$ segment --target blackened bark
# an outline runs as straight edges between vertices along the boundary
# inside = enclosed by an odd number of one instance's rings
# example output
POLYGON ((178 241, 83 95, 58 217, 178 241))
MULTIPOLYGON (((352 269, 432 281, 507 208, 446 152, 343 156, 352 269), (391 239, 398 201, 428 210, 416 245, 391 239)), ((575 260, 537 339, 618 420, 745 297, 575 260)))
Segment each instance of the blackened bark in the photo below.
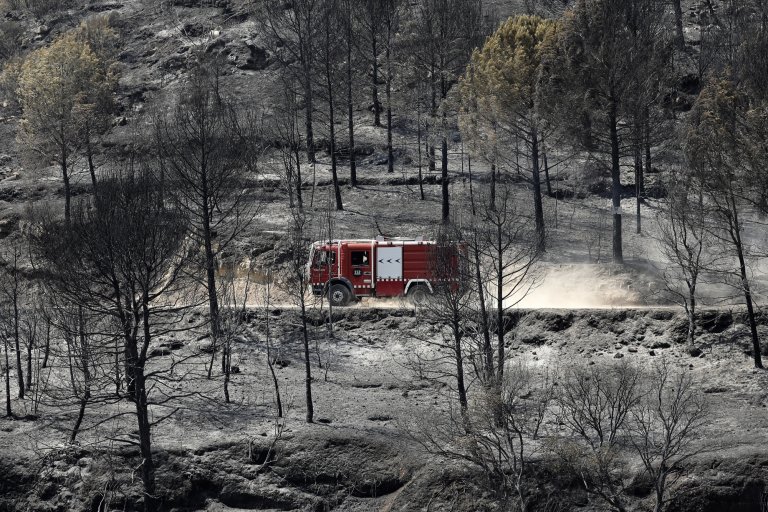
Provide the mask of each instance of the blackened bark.
POLYGON ((68 166, 67 157, 63 156, 61 163, 61 168, 63 179, 64 184, 65 204, 65 220, 68 224, 71 218, 71 189, 70 178, 68 170, 68 166))
POLYGON ((392 126, 392 113, 391 82, 391 65, 389 51, 387 49, 388 74, 386 84, 387 117, 387 145, 388 167, 388 173, 394 173, 394 164, 392 126))
POLYGON ((352 24, 351 7, 352 3, 348 3, 347 36, 347 64, 346 68, 347 74, 347 108, 349 155, 350 161, 350 183, 353 188, 357 186, 354 126, 353 81, 352 58, 352 24))
POLYGON ((441 147, 442 154, 441 159, 441 180, 442 202, 442 221, 445 223, 449 222, 450 218, 449 195, 448 161, 448 150, 447 139, 444 135, 442 138, 441 147))
POLYGON ((687 306, 688 326, 687 341, 689 346, 693 346, 695 342, 695 315, 696 307, 695 284, 689 284, 689 302, 687 306))
POLYGON ((755 368, 762 369, 763 367, 760 343, 758 334, 751 289, 747 273, 745 256, 740 231, 741 231, 740 222, 733 193, 731 192, 730 198, 731 206, 731 212, 733 223, 731 230, 732 240, 736 249, 739 265, 739 269, 748 317, 751 335, 753 356, 755 368))
POLYGON ((386 87, 387 115, 387 144, 388 166, 388 173, 394 173, 394 161, 392 135, 392 97, 391 93, 392 75, 392 55, 391 51, 392 41, 392 18, 395 14, 389 11, 392 6, 387 6, 387 34, 385 56, 387 68, 386 87))
POLYGON ((645 195, 644 178, 645 174, 652 174, 651 144, 650 127, 650 117, 649 110, 647 107, 644 118, 644 126, 645 130, 644 133, 645 167, 643 171, 642 167, 639 178, 640 198, 640 202, 645 202, 645 195))
POLYGON ((32 378, 33 374, 32 367, 32 353, 34 338, 35 334, 30 333, 27 341, 26 348, 26 365, 25 386, 27 390, 30 390, 32 386, 32 378))
POLYGON ((377 36, 372 24, 371 34, 372 48, 372 94, 374 118, 374 126, 379 127, 381 126, 381 110, 382 110, 378 92, 379 70, 377 36))
POLYGON ((305 119, 306 141, 306 150, 308 162, 313 164, 316 160, 315 155, 314 141, 313 124, 312 117, 314 106, 311 76, 311 71, 308 65, 305 65, 305 82, 304 86, 305 92, 305 119))
MULTIPOLYGON (((201 206, 203 238, 205 255, 206 277, 206 281, 208 296, 210 324, 210 328, 212 340, 212 354, 207 376, 210 380, 215 359, 220 331, 219 307, 216 286, 216 278, 215 273, 216 269, 215 256, 212 243, 211 216, 209 206, 210 197, 208 192, 207 173, 204 171, 200 173, 201 178, 201 198, 206 199, 201 206)), ((224 364, 223 359, 222 362, 222 371, 224 364)))
POLYGON ((676 35, 675 40, 676 46, 680 51, 684 50, 685 46, 684 32, 683 27, 683 12, 681 2, 681 0, 673 0, 674 11, 675 17, 676 35))
POLYGON ((86 408, 91 396, 90 385, 91 387, 91 381, 89 359, 90 355, 86 335, 84 328, 84 324, 82 308, 79 308, 78 328, 79 332, 80 354, 80 364, 83 376, 83 393, 80 399, 78 414, 70 436, 70 444, 74 444, 84 418, 86 408))
POLYGON ((329 53, 330 35, 326 30, 326 57, 325 61, 326 73, 326 81, 328 98, 329 114, 329 131, 330 145, 329 149, 331 160, 331 168, 335 199, 336 206, 336 210, 340 211, 344 210, 343 206, 340 188, 338 178, 335 129, 335 107, 333 93, 333 83, 331 75, 331 57, 329 53))
POLYGON ((295 146, 294 156, 296 164, 296 191, 297 203, 300 210, 303 209, 302 184, 302 180, 300 158, 300 152, 298 146, 295 146))
POLYGON ((13 417, 11 402, 10 381, 10 372, 9 349, 9 345, 7 339, 4 339, 5 365, 5 373, 6 403, 6 417, 13 417))
MULTIPOLYGON (((435 64, 432 62, 431 69, 431 76, 430 85, 431 89, 430 106, 430 115, 433 122, 436 118, 437 114, 437 85, 434 78, 435 72, 435 64)), ((435 144, 429 142, 429 137, 434 141, 433 125, 431 125, 428 120, 427 125, 428 142, 427 143, 428 147, 427 151, 429 160, 429 170, 432 174, 436 169, 436 165, 435 144)))
POLYGON ((542 150, 543 163, 544 167, 545 179, 547 190, 547 195, 551 198, 553 195, 551 184, 549 168, 548 163, 547 153, 542 150))
POLYGON ((418 178, 419 184, 420 198, 422 201, 426 199, 425 198, 423 183, 422 162, 422 137, 421 116, 421 112, 420 107, 417 113, 417 137, 418 159, 418 178))
POLYGON ((86 142, 86 152, 87 162, 92 183, 92 187, 95 192, 97 186, 97 182, 95 170, 95 166, 93 160, 93 156, 92 145, 89 139, 86 142))
POLYGON ((16 269, 14 269, 14 286, 12 298, 14 330, 14 338, 16 353, 17 376, 18 382, 18 398, 23 399, 25 395, 24 378, 24 371, 22 366, 20 344, 20 331, 19 327, 20 318, 18 304, 18 277, 15 275, 16 269))
POLYGON ((497 349, 498 353, 496 382, 498 386, 503 381, 505 357, 505 331, 504 308, 503 301, 504 295, 503 291, 504 283, 504 258, 502 224, 497 223, 496 227, 496 251, 494 264, 496 264, 496 307, 497 323, 496 327, 497 335, 497 349))
POLYGON ((454 334, 454 348, 456 361, 457 381, 457 392, 458 390, 459 401, 462 411, 466 411, 468 407, 466 388, 464 380, 463 359, 463 352, 461 344, 462 338, 462 330, 458 311, 454 311, 452 322, 452 326, 454 334))
POLYGON ((640 234, 642 230, 641 221, 641 177, 643 173, 642 148, 638 140, 634 145, 634 153, 635 151, 634 160, 635 182, 636 210, 636 233, 640 234))
POLYGON ((46 331, 44 351, 43 359, 42 364, 42 368, 47 368, 48 361, 50 353, 50 339, 51 325, 50 320, 46 320, 46 331))
POLYGON ((491 164, 491 177, 489 195, 489 206, 492 211, 495 211, 496 207, 495 205, 496 201, 496 185, 497 177, 496 166, 495 162, 491 164))
POLYGON ((306 418, 306 423, 313 423, 314 419, 314 410, 312 396, 312 383, 311 366, 307 319, 306 307, 302 297, 300 306, 304 349, 305 375, 306 418))
POLYGON ((612 100, 610 105, 609 114, 609 120, 611 151, 612 202, 613 212, 613 240, 612 244, 613 262, 619 264, 623 264, 622 233, 621 195, 620 170, 620 151, 617 122, 617 105, 615 100, 612 100))
POLYGON ((487 385, 493 380, 493 375, 494 371, 493 362, 494 355, 491 341, 490 330, 488 319, 488 313, 486 305, 484 289, 484 284, 481 271, 480 250, 478 246, 477 236, 475 234, 475 241, 473 249, 473 263, 474 263, 476 286, 478 290, 478 301, 480 309, 480 316, 481 328, 483 336, 483 358, 485 379, 487 385))
POLYGON ((539 250, 545 250, 546 244, 546 238, 543 209, 539 164, 539 146, 538 135, 534 129, 532 134, 531 143, 531 152, 532 174, 535 214, 535 222, 539 245, 539 250))

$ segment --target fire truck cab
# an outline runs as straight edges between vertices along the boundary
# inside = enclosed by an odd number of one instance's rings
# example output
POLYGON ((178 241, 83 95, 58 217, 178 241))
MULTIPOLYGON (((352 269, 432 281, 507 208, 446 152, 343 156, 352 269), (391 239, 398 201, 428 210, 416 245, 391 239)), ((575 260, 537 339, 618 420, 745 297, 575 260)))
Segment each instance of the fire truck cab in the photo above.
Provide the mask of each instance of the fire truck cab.
POLYGON ((327 294, 332 306, 345 306, 361 297, 398 297, 407 296, 415 301, 421 300, 433 292, 433 275, 430 260, 435 245, 435 241, 425 241, 420 238, 413 239, 389 238, 379 237, 375 239, 353 240, 336 240, 329 242, 314 242, 311 247, 309 264, 309 281, 314 295, 327 294))

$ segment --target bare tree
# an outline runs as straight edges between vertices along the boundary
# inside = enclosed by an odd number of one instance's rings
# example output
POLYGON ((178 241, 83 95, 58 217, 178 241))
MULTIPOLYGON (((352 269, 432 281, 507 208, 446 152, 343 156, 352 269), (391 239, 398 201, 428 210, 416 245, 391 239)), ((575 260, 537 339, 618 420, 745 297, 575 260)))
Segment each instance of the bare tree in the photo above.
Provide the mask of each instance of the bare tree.
POLYGON ((666 289, 675 301, 683 306, 688 320, 687 343, 692 347, 695 341, 697 294, 697 287, 705 270, 712 267, 715 262, 711 251, 713 240, 707 220, 708 214, 702 189, 684 176, 669 187, 670 191, 666 206, 658 218, 659 230, 658 245, 668 265, 662 273, 666 289))
POLYGON ((474 290, 471 286, 470 268, 466 263, 465 247, 459 230, 450 225, 443 225, 438 232, 435 244, 428 250, 429 265, 433 276, 431 293, 424 285, 412 286, 408 293, 417 306, 417 314, 442 327, 439 336, 415 336, 415 340, 427 350, 414 351, 415 362, 422 377, 438 381, 448 378, 456 382, 454 389, 462 410, 466 410, 468 406, 466 375, 467 346, 471 340, 468 333, 471 329, 474 300, 474 290))
POLYGON ((180 303, 194 304, 183 292, 181 274, 187 262, 181 247, 186 233, 186 221, 179 210, 163 201, 162 188, 155 174, 145 170, 130 169, 98 184, 99 191, 92 199, 79 203, 68 223, 50 219, 42 219, 33 238, 34 247, 48 281, 61 299, 108 321, 121 341, 129 399, 134 405, 139 436, 138 441, 124 436, 120 441, 138 446, 141 454, 141 475, 144 488, 144 508, 148 511, 156 511, 158 504, 155 483, 155 465, 152 452, 151 427, 174 412, 155 417, 152 407, 166 407, 173 397, 167 390, 174 386, 152 387, 164 376, 161 369, 146 370, 150 347, 155 337, 171 330, 177 330, 181 313, 187 308, 180 303), (153 390, 156 397, 152 398, 149 392, 153 390))
POLYGON ((222 92, 217 85, 218 71, 203 55, 194 64, 189 83, 180 96, 172 115, 157 115, 153 121, 156 151, 165 180, 161 184, 187 214, 192 226, 191 234, 203 249, 201 266, 204 270, 203 287, 207 290, 212 342, 212 357, 209 376, 213 366, 220 332, 216 276, 218 257, 252 220, 255 210, 254 205, 246 196, 244 181, 248 174, 255 172, 259 151, 252 113, 246 106, 244 114, 238 114, 235 105, 222 96, 222 92))
POLYGON ((5 255, 4 260, 5 267, 0 285, 0 298, 3 303, 2 323, 6 338, 13 340, 16 357, 16 369, 18 398, 23 399, 25 395, 24 367, 22 366, 21 333, 22 326, 21 311, 23 299, 22 294, 26 284, 22 282, 23 279, 20 266, 20 251, 17 244, 12 244, 10 251, 5 255))
POLYGON ((384 25, 383 20, 386 3, 379 0, 365 0, 360 2, 355 2, 355 23, 359 28, 360 41, 357 45, 359 53, 370 67, 371 103, 374 116, 374 126, 380 127, 382 107, 379 95, 379 90, 381 69, 381 49, 384 37, 383 30, 384 25))
MULTIPOLYGON (((279 350, 276 354, 272 345, 272 331, 271 312, 273 285, 274 276, 272 271, 275 267, 275 262, 273 257, 273 263, 266 269, 266 282, 263 293, 264 308, 266 357, 275 392, 275 398, 277 410, 277 418, 283 418, 284 412, 279 383, 275 370, 275 365, 279 357, 279 350)), ((275 248, 273 248, 273 254, 275 254, 275 248)))
MULTIPOLYGON (((476 285, 484 298, 489 303, 486 309, 488 327, 496 332, 495 378, 501 383, 507 358, 505 350, 508 329, 506 312, 524 299, 537 282, 536 264, 541 254, 540 238, 534 222, 527 216, 520 214, 512 186, 507 183, 499 183, 494 198, 488 194, 483 197, 477 216, 472 219, 472 243, 473 247, 476 285), (481 267, 487 265, 487 272, 481 272, 481 267)), ((494 352, 490 338, 483 349, 487 374, 493 374, 494 352)))
POLYGON ((697 382, 689 370, 675 369, 669 360, 663 358, 659 363, 655 364, 648 377, 649 385, 645 395, 638 405, 632 410, 629 428, 631 441, 653 483, 655 494, 654 512, 662 512, 668 499, 665 494, 668 488, 679 476, 682 466, 694 456, 706 450, 703 445, 697 445, 703 429, 710 421, 707 404, 697 382))
POLYGON ((427 127, 430 143, 428 154, 430 171, 435 170, 435 145, 439 143, 441 147, 441 168, 442 220, 447 223, 450 219, 448 161, 448 108, 439 108, 447 99, 451 89, 463 72, 472 50, 478 45, 483 34, 482 7, 478 0, 426 0, 420 3, 407 15, 411 22, 404 29, 406 33, 403 43, 408 50, 401 53, 410 57, 409 62, 430 92, 430 115, 427 127))
POLYGON ((743 297, 746 306, 755 368, 763 368, 752 286, 748 269, 749 245, 745 239, 745 230, 751 223, 751 214, 764 203, 766 176, 762 162, 765 154, 764 144, 766 129, 761 108, 750 108, 750 95, 740 85, 727 77, 713 77, 701 93, 694 107, 684 143, 686 155, 691 163, 694 177, 704 192, 712 221, 712 236, 731 256, 734 265, 723 272, 743 297))
POLYGON ((528 511, 532 493, 537 485, 532 477, 531 470, 537 451, 541 445, 537 440, 544 433, 545 421, 551 413, 554 393, 554 379, 547 369, 540 373, 524 362, 520 362, 505 378, 500 386, 501 392, 485 389, 472 401, 468 410, 458 412, 451 408, 448 414, 427 415, 415 420, 407 432, 429 452, 437 454, 448 459, 468 463, 481 470, 485 478, 488 489, 493 492, 503 507, 514 507, 513 510, 528 511))
POLYGON ((295 203, 301 210, 303 206, 302 183, 302 171, 300 154, 302 143, 298 120, 299 108, 295 92, 284 82, 288 77, 281 81, 281 90, 272 95, 274 112, 266 124, 265 129, 267 131, 266 138, 272 141, 272 145, 277 149, 283 168, 282 176, 289 199, 289 207, 294 209, 295 203))
POLYGON ((277 57, 287 72, 294 76, 297 82, 301 84, 305 116, 305 137, 307 158, 310 163, 315 163, 315 145, 313 125, 314 103, 314 77, 318 44, 322 36, 320 32, 321 24, 316 21, 321 18, 321 13, 323 0, 299 0, 292 2, 289 7, 282 3, 268 0, 261 0, 257 6, 258 18, 271 40, 277 57))
POLYGON ((338 178, 336 140, 336 92, 340 87, 341 83, 339 75, 341 60, 341 48, 335 34, 344 29, 338 14, 339 5, 337 0, 325 0, 322 9, 322 13, 324 29, 322 36, 318 61, 322 64, 325 90, 325 97, 328 107, 329 152, 331 160, 331 172, 337 210, 344 210, 338 178))
POLYGON ((309 314, 306 294, 309 283, 309 277, 306 270, 310 257, 310 244, 306 238, 309 230, 309 220, 304 211, 293 209, 290 229, 288 235, 288 247, 291 255, 283 279, 284 289, 299 308, 301 331, 304 352, 305 376, 306 418, 307 423, 314 423, 314 406, 312 396, 312 379, 308 319, 309 314))
POLYGON ((564 382, 559 386, 556 401, 559 410, 558 419, 570 434, 570 438, 559 439, 555 451, 565 470, 578 477, 587 493, 597 496, 614 509, 621 512, 625 511, 627 506, 623 494, 627 465, 622 449, 625 430, 632 418, 632 413, 641 401, 641 371, 623 362, 612 366, 600 365, 580 366, 568 371, 564 382))
POLYGON ((357 166, 355 144, 354 115, 354 102, 355 76, 354 71, 357 64, 354 58, 355 40, 359 33, 355 23, 355 0, 341 0, 341 21, 344 33, 344 47, 346 54, 346 96, 347 116, 348 144, 350 172, 350 184, 353 188, 357 186, 357 166))
POLYGON ((232 271, 228 279, 221 280, 218 291, 223 308, 221 319, 222 336, 221 345, 222 356, 224 364, 223 373, 223 388, 225 403, 230 403, 230 392, 229 388, 232 372, 232 356, 234 343, 244 336, 247 328, 248 313, 247 308, 251 283, 251 269, 250 264, 246 271, 246 278, 244 283, 237 283, 234 262, 232 271))
POLYGON ((613 262, 623 263, 621 192, 621 178, 622 158, 633 155, 631 141, 633 137, 632 120, 636 115, 639 98, 655 98, 657 95, 645 95, 646 85, 657 83, 657 77, 666 70, 657 56, 664 54, 667 38, 662 37, 666 32, 666 6, 658 0, 585 0, 577 3, 558 33, 558 41, 548 49, 550 55, 544 59, 545 92, 541 101, 542 107, 551 112, 547 117, 557 121, 576 146, 593 155, 600 155, 604 169, 611 177, 613 228, 613 262))

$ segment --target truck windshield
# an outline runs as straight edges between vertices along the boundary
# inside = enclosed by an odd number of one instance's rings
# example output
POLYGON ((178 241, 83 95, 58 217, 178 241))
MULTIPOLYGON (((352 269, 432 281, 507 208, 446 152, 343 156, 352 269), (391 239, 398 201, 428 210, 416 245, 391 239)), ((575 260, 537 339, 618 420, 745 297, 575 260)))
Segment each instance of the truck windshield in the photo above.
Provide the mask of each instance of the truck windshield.
POLYGON ((315 257, 314 263, 316 268, 322 268, 326 267, 330 264, 331 265, 335 264, 336 258, 335 252, 324 250, 320 250, 316 252, 315 257))

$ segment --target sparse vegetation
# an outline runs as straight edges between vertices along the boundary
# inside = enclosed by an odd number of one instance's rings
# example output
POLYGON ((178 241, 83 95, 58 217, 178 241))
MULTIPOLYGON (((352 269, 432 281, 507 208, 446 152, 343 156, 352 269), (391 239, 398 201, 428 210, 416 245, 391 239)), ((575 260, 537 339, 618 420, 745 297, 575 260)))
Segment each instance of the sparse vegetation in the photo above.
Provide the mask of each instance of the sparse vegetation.
POLYGON ((764 509, 768 456, 759 441, 768 426, 763 366, 766 283, 768 5, 762 0, 385 0, 203 0, 149 2, 0 0, 0 243, 0 364, 6 412, 0 426, 0 510, 375 510, 499 510, 553 512, 577 509, 685 511, 764 509), (612 239, 612 264, 604 261, 603 241, 612 239))

